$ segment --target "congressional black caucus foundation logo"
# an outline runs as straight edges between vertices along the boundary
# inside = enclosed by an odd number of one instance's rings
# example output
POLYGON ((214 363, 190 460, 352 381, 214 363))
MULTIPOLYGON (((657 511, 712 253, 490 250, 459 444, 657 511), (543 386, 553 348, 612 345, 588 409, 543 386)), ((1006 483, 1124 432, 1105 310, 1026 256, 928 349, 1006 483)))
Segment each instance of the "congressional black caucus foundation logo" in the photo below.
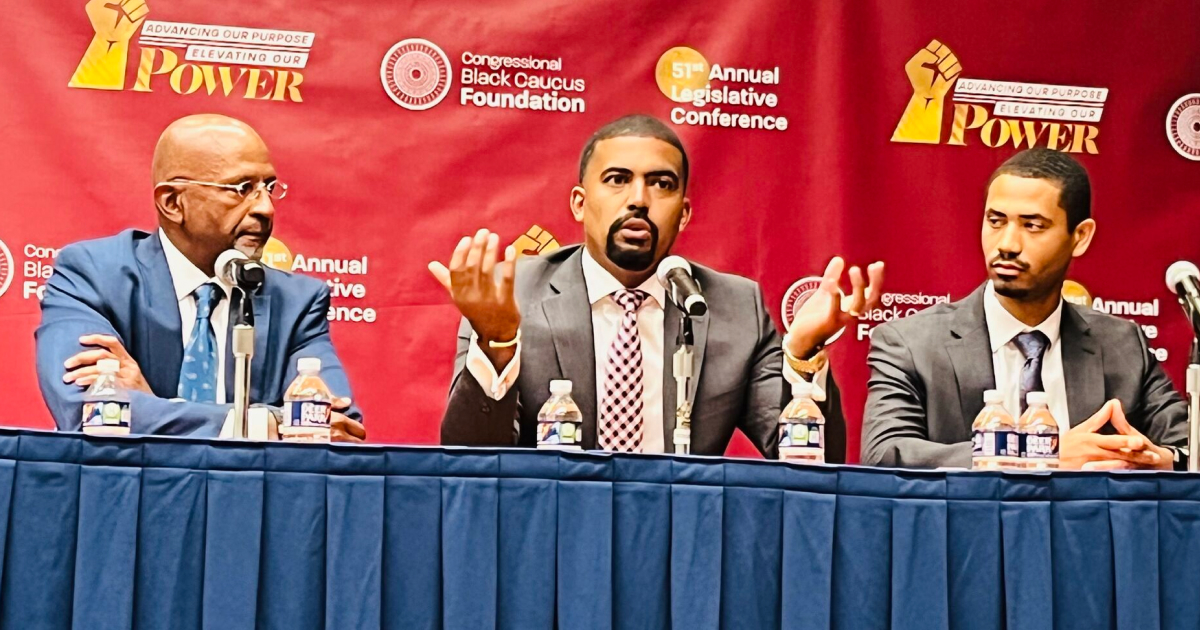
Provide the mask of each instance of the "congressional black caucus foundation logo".
POLYGON ((4 294, 10 286, 13 275, 14 262, 10 251, 4 242, 0 240, 0 297, 4 294))
POLYGON ((1166 131, 1168 139, 1175 151, 1189 160, 1200 161, 1200 94, 1194 93, 1183 96, 1174 103, 1168 112, 1166 123, 1166 131))
POLYGON ((395 103, 409 110, 426 110, 440 103, 451 90, 452 71, 449 59, 443 50, 428 40, 417 38, 410 38, 397 43, 385 54, 380 70, 381 80, 386 93, 395 103))

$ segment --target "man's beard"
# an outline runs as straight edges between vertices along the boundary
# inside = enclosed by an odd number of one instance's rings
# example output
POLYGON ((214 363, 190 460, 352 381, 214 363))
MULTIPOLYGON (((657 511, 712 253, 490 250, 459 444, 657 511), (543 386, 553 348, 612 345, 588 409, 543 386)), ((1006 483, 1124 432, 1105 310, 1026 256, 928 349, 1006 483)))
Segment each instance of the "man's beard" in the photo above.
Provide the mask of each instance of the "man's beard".
POLYGON ((646 216, 635 213, 625 215, 617 219, 610 228, 606 243, 606 255, 609 260, 619 267, 628 271, 640 272, 646 270, 655 262, 659 233, 657 226, 646 216), (624 224, 629 220, 635 217, 645 221, 649 225, 650 239, 649 248, 633 250, 619 247, 614 239, 624 224))

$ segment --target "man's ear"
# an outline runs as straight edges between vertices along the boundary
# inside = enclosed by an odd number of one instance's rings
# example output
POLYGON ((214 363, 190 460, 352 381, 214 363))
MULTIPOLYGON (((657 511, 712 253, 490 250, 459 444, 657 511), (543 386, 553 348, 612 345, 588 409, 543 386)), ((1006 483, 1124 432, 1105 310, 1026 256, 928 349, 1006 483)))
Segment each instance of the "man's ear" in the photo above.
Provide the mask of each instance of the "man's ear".
POLYGON ((155 204, 160 216, 165 220, 178 225, 182 225, 184 218, 184 213, 182 205, 182 197, 180 189, 171 184, 164 183, 156 187, 154 193, 155 204))
POLYGON ((683 201, 682 212, 678 231, 683 232, 690 223, 692 216, 692 206, 689 199, 685 197, 683 201))
POLYGON ((1096 226, 1095 221, 1089 218, 1081 222, 1075 229, 1072 236, 1074 242, 1072 254, 1072 257, 1079 257, 1086 253, 1095 234, 1096 226))
POLYGON ((572 188, 569 201, 572 214, 577 223, 582 223, 584 219, 584 202, 586 197, 586 193, 584 189, 580 184, 572 188))

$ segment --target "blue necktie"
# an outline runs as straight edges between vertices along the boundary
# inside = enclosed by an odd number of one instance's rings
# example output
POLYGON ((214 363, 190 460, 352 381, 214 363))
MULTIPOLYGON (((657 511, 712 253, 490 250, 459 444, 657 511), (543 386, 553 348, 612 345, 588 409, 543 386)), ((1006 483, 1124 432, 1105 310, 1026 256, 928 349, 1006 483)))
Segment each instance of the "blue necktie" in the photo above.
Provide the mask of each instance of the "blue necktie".
POLYGON ((222 290, 214 283, 207 283, 196 289, 192 294, 196 301, 196 321, 186 347, 178 385, 178 396, 190 402, 215 403, 218 367, 216 336, 210 320, 212 313, 224 295, 222 290))
POLYGON ((1049 338, 1043 333, 1035 330, 1019 334, 1013 340, 1025 359, 1020 378, 1020 404, 1021 414, 1025 411, 1028 405, 1026 398, 1029 392, 1040 392, 1044 391, 1042 375, 1042 363, 1045 352, 1050 342, 1049 338))

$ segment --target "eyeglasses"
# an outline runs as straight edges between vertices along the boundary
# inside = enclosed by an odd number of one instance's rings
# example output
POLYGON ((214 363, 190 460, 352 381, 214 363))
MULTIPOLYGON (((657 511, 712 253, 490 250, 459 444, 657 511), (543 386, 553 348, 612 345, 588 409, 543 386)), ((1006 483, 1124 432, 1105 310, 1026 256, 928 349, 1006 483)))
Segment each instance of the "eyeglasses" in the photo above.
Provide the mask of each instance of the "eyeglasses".
POLYGON ((280 200, 286 197, 288 190, 288 185, 275 179, 262 181, 255 183, 249 180, 233 184, 228 184, 182 179, 176 179, 164 182, 159 182, 156 186, 176 184, 189 184, 220 188, 232 191, 240 197, 244 199, 260 189, 264 190, 273 200, 280 200))

